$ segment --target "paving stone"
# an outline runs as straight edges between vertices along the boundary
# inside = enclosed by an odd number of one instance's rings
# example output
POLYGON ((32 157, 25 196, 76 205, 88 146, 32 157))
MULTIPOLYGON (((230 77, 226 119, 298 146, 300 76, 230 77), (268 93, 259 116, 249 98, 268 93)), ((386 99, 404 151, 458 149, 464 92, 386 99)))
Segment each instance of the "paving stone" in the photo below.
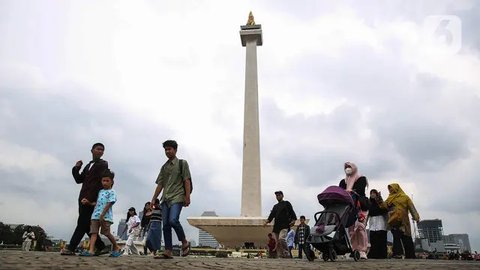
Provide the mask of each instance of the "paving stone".
POLYGON ((356 262, 352 260, 339 260, 335 262, 326 262, 319 260, 310 263, 306 260, 292 259, 263 259, 231 258, 181 257, 176 257, 170 260, 155 259, 150 256, 124 256, 116 258, 111 258, 106 255, 96 257, 62 256, 58 253, 50 252, 29 252, 0 250, 0 269, 4 270, 15 269, 126 269, 206 269, 210 270, 217 269, 266 269, 323 269, 327 270, 334 269, 391 269, 395 270, 406 269, 480 269, 480 261, 462 261, 428 260, 419 259, 415 260, 398 260, 394 259, 386 260, 371 260, 356 262))

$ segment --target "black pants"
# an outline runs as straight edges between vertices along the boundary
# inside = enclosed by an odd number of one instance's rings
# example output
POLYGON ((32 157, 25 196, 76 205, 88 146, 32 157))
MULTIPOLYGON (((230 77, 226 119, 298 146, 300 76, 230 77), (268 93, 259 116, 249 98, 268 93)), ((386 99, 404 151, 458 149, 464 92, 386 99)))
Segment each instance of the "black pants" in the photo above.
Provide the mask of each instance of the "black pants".
MULTIPOLYGON (((93 212, 94 208, 93 206, 89 206, 83 205, 79 202, 79 214, 76 227, 74 232, 71 238, 68 249, 73 252, 74 252, 84 236, 86 234, 90 236, 89 231, 90 233, 90 224, 91 216, 93 212)), ((98 236, 95 245, 96 249, 100 251, 105 248, 105 245, 101 239, 98 236)))
POLYGON ((306 252, 304 250, 305 244, 298 244, 298 258, 300 259, 304 258, 302 257, 302 253, 306 252))
POLYGON ((387 232, 386 230, 382 230, 380 231, 371 231, 369 232, 370 236, 370 242, 371 246, 368 254, 368 258, 377 259, 386 259, 387 257, 387 232))
POLYGON ((405 258, 413 259, 416 258, 413 241, 411 237, 412 236, 405 235, 401 230, 397 229, 393 229, 391 230, 393 237, 393 256, 398 256, 405 255, 405 258))

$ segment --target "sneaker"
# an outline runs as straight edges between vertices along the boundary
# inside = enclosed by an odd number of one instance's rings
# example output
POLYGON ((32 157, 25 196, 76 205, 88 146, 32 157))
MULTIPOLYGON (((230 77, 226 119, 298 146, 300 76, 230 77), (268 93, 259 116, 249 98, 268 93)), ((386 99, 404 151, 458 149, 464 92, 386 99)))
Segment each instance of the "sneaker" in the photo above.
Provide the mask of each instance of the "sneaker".
POLYGON ((360 252, 360 259, 363 260, 367 260, 367 256, 365 252, 360 252))

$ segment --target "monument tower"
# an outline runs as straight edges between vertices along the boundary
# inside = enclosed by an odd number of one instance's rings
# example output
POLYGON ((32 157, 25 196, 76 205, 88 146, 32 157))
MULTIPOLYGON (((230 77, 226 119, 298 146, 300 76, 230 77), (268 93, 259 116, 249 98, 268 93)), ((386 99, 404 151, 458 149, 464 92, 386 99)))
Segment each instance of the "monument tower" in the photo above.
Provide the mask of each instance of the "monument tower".
POLYGON ((258 91, 257 57, 256 50, 257 46, 261 46, 263 42, 262 35, 261 25, 256 25, 254 19, 252 12, 250 12, 247 25, 241 26, 240 34, 242 46, 246 48, 245 88, 244 115, 244 129, 243 152, 242 183, 241 216, 250 217, 257 217, 261 216, 261 180, 260 157, 259 120, 258 91))
POLYGON ((189 224, 207 232, 213 236, 217 241, 225 247, 240 247, 246 245, 246 243, 253 244, 258 247, 264 246, 267 234, 272 230, 271 225, 263 226, 263 222, 267 219, 261 214, 261 184, 260 155, 259 122, 258 87, 257 60, 256 47, 262 45, 262 32, 261 25, 256 25, 251 11, 246 25, 241 26, 240 34, 242 47, 246 47, 245 88, 244 119, 243 161, 242 172, 242 181, 241 214, 237 217, 187 217, 189 224))

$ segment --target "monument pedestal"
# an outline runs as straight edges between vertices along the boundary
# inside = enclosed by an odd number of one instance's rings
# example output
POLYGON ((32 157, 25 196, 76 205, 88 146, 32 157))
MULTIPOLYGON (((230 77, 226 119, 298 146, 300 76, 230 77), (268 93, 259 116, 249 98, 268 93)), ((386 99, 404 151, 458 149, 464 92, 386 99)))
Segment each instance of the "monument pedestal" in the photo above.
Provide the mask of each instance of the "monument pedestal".
POLYGON ((188 217, 187 220, 189 224, 205 231, 212 235, 216 240, 226 248, 235 248, 244 246, 246 242, 254 243, 255 247, 260 248, 265 248, 268 239, 268 235, 272 230, 272 225, 263 226, 266 217, 188 217))

